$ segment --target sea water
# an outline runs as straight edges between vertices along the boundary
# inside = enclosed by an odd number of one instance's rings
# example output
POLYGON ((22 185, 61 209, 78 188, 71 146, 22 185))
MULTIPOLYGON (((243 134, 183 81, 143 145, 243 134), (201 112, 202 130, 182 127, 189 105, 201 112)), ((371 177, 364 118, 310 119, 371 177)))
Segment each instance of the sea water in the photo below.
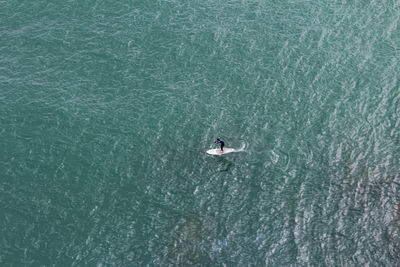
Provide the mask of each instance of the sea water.
POLYGON ((400 146, 400 81, 400 2, 393 0, 321 0, 311 1, 289 0, 214 0, 30 1, 0 0, 0 266, 397 266, 400 260, 400 146), (210 156, 205 153, 217 137, 224 138, 226 147, 241 148, 241 152, 220 156, 210 156))

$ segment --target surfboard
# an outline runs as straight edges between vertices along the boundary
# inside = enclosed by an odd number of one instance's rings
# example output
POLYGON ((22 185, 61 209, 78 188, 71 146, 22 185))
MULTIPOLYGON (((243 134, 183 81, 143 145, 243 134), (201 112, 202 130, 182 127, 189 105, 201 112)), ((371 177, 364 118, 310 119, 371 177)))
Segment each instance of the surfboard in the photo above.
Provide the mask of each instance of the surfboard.
POLYGON ((224 149, 222 152, 220 148, 216 148, 218 149, 211 149, 206 151, 207 154, 214 155, 221 155, 231 153, 236 151, 235 149, 231 148, 224 148, 224 149))

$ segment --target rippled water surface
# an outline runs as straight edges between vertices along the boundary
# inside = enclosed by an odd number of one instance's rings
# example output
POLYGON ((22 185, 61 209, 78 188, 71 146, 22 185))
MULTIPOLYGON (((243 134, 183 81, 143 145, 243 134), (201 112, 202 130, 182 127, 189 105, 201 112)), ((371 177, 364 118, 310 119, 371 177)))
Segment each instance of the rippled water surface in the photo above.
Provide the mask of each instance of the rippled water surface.
POLYGON ((400 119, 400 28, 400 1, 337 1, 258 1, 254 0, 204 1, 163 0, 145 1, 19 1, 8 0, 0 2, 0 263, 4 266, 397 266, 400 261, 400 119), (210 156, 205 153, 215 137, 223 137, 227 147, 237 148, 240 152, 222 156, 210 156))

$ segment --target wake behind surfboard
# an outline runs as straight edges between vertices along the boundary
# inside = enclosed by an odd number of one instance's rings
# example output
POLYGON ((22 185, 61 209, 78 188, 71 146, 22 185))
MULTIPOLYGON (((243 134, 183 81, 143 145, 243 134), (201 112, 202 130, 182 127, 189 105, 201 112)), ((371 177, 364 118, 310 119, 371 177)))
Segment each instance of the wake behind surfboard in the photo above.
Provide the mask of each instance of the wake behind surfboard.
POLYGON ((234 152, 236 152, 236 150, 232 148, 224 148, 224 149, 222 152, 220 148, 216 149, 211 149, 206 151, 207 154, 214 155, 221 155, 228 154, 234 152))

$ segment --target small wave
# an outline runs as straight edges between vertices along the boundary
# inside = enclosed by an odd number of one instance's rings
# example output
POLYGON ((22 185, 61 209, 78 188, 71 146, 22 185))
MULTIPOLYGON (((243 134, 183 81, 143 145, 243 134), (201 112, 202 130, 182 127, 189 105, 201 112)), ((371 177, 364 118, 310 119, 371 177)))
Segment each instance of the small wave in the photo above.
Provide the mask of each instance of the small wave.
POLYGON ((247 147, 247 143, 243 141, 240 147, 241 148, 236 149, 235 147, 235 152, 240 152, 245 151, 246 147, 247 147))

